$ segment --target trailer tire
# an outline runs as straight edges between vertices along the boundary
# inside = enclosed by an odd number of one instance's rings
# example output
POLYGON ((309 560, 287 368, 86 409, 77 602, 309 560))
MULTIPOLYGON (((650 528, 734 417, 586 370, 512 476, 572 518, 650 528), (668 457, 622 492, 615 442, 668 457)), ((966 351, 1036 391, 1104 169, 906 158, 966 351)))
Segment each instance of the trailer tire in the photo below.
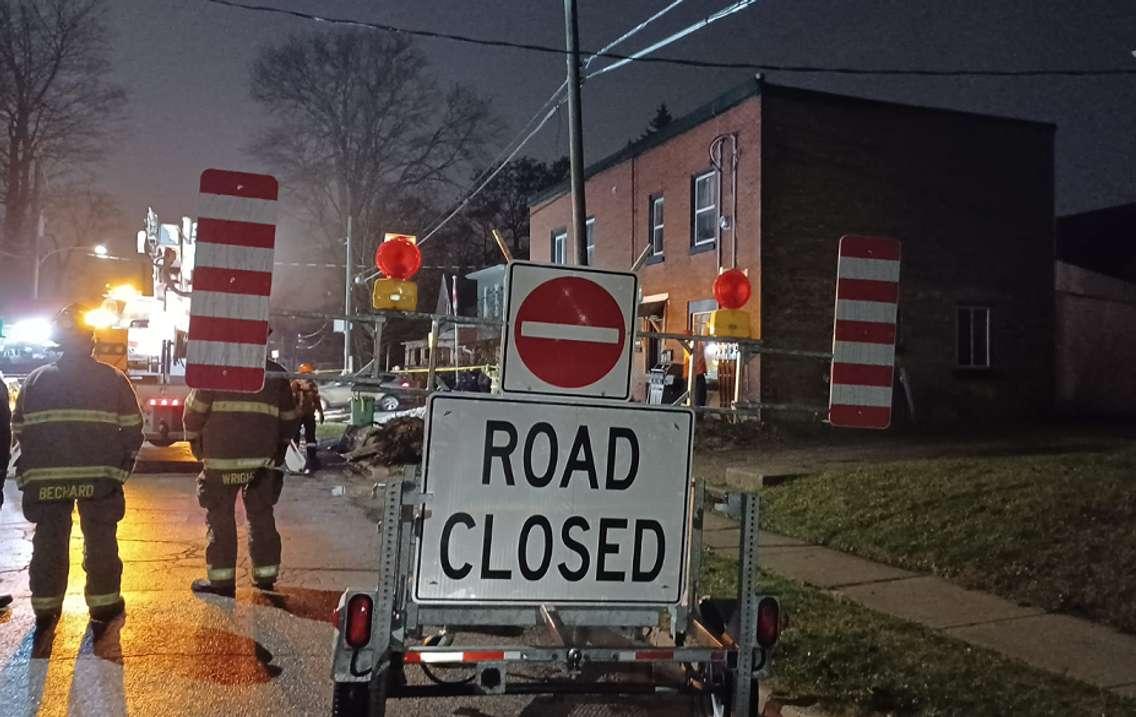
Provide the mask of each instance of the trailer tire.
POLYGON ((171 446, 176 441, 172 439, 162 438, 160 439, 150 439, 149 442, 156 447, 161 448, 165 448, 171 446))
POLYGON ((338 682, 334 685, 332 709, 332 717, 372 717, 369 685, 365 682, 338 682))

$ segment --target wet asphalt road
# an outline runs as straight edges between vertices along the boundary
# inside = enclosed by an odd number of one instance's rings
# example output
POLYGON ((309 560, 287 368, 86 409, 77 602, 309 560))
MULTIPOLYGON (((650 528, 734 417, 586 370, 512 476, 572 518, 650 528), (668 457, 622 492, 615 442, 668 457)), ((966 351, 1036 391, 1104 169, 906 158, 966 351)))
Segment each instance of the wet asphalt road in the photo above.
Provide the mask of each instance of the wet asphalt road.
MULTIPOLYGON (((96 634, 90 625, 83 600, 82 544, 77 524, 72 538, 70 582, 62 620, 53 632, 37 635, 28 599, 27 574, 32 532, 19 511, 19 492, 9 479, 0 516, 0 591, 15 595, 12 609, 0 613, 0 715, 330 715, 330 647, 334 633, 329 617, 344 587, 373 585, 378 541, 374 522, 368 516, 369 485, 348 486, 347 495, 332 494, 345 481, 336 473, 289 477, 277 513, 284 544, 283 571, 277 596, 262 595, 250 587, 242 526, 237 599, 193 596, 188 583, 203 574, 204 518, 194 496, 193 463, 182 463, 183 473, 138 474, 126 485, 127 515, 119 527, 127 615, 96 634)), ((494 697, 391 702, 389 715, 686 715, 699 712, 688 700, 494 697)), ((182 445, 166 449, 147 449, 150 457, 175 463, 187 456, 182 445)), ((514 643, 518 640, 459 635, 459 643, 514 643)), ((522 639, 547 645, 543 632, 534 631, 522 639)))

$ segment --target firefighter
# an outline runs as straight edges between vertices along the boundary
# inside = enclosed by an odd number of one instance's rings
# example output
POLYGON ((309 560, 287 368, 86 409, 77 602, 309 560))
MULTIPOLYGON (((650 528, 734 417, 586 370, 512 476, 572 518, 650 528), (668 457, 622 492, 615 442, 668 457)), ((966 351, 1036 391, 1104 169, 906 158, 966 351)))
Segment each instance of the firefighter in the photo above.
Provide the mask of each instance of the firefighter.
POLYGON ((117 369, 92 359, 94 335, 84 324, 85 307, 75 304, 65 307, 54 319, 54 339, 63 352, 56 362, 36 369, 28 376, 18 396, 11 424, 22 455, 17 462, 17 482, 23 493, 24 517, 35 526, 29 576, 32 604, 38 626, 50 625, 60 616, 68 579, 72 511, 76 502, 84 540, 85 598, 93 621, 109 621, 123 612, 125 605, 120 593, 122 566, 118 553, 116 529, 125 512, 123 485, 133 470, 135 457, 143 441, 142 416, 129 379, 117 369))
MULTIPOLYGON (((300 423, 297 427, 294 439, 299 442, 302 429, 305 438, 307 461, 305 473, 319 470, 321 466, 318 457, 318 442, 316 436, 316 413, 319 417, 319 423, 323 424, 325 419, 318 387, 315 381, 308 379, 296 379, 291 382, 291 386, 295 401, 300 412, 300 423)), ((314 374, 314 366, 310 363, 305 362, 298 365, 297 372, 304 375, 314 374)))
POLYGON ((194 390, 187 396, 183 422, 194 455, 205 465, 197 480, 198 503, 207 511, 206 578, 194 580, 191 587, 194 592, 234 597, 237 538, 234 510, 237 493, 242 494, 249 525, 248 547, 252 565, 252 581, 258 589, 273 590, 279 572, 281 541, 276 528, 273 510, 283 487, 282 465, 287 447, 295 431, 299 415, 284 368, 270 360, 266 366, 269 373, 262 389, 256 394, 194 390))
MULTIPOLYGON (((11 416, 10 397, 2 373, 0 373, 0 507, 2 507, 4 500, 3 490, 11 454, 11 416)), ((13 601, 10 594, 0 594, 0 610, 5 608, 13 601)))

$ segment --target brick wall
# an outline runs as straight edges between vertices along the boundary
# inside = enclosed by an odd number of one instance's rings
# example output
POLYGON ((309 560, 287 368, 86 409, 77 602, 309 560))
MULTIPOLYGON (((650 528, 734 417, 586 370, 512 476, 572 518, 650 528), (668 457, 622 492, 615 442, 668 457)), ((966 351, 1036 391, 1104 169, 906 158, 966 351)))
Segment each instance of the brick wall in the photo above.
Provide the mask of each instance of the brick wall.
MULTIPOLYGON (((665 317, 666 332, 687 332, 689 303, 713 298, 711 287, 717 272, 717 254, 715 250, 691 251, 692 177, 712 167, 707 150, 716 136, 736 132, 738 139, 738 171, 736 213, 731 222, 738 236, 738 264, 749 270, 755 297, 759 295, 759 171, 759 138, 760 98, 751 95, 681 134, 590 177, 586 183, 587 214, 596 218, 596 266, 626 270, 649 240, 649 207, 652 196, 664 196, 664 251, 662 260, 648 264, 639 272, 643 296, 669 294, 665 317)), ((551 233, 558 228, 569 228, 569 247, 575 247, 571 235, 570 196, 565 194, 531 207, 531 259, 542 262, 550 260, 551 233)), ((723 214, 734 214, 730 162, 731 144, 724 144, 725 161, 719 207, 723 214)), ((635 396, 642 398, 646 351, 636 353, 635 396)), ((723 262, 728 265, 732 255, 731 231, 721 231, 723 262)), ((746 395, 757 396, 757 364, 754 360, 746 395)), ((749 305, 755 336, 759 330, 760 311, 755 298, 749 305)), ((663 347, 673 349, 676 359, 684 355, 676 342, 669 342, 663 347)))
MULTIPOLYGON (((1052 404, 1054 307, 1053 130, 1048 126, 897 106, 769 87, 762 96, 762 324, 770 345, 821 350, 831 349, 837 241, 843 233, 888 234, 903 241, 898 362, 909 371, 919 422, 945 422, 1040 414, 1052 404), (959 303, 991 307, 990 370, 966 371, 956 368, 956 310, 959 303)), ((766 356, 761 375, 764 400, 827 403, 827 366, 824 362, 766 356)))
POLYGON ((1116 416, 1136 416, 1136 314, 1136 285, 1059 261, 1057 265, 1057 405, 1060 412, 1078 415, 1116 416))

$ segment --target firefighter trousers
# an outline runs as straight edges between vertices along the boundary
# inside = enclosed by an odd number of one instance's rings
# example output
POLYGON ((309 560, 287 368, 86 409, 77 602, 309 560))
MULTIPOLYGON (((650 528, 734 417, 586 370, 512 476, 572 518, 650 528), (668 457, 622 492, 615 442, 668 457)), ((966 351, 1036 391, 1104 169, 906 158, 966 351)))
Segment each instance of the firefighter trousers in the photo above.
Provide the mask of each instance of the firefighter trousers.
POLYGON ((225 585, 235 584, 237 553, 237 534, 235 514, 236 494, 242 494, 249 526, 248 533, 248 546, 252 567, 252 577, 255 582, 275 582, 279 569, 281 550, 281 540, 275 525, 274 508, 282 489, 283 475, 280 471, 264 468, 253 471, 230 473, 204 471, 197 477, 197 493, 199 504, 206 510, 207 540, 206 550, 207 576, 211 583, 225 585))
POLYGON ((30 486, 24 489, 22 505, 25 518, 35 525, 32 556, 29 569, 29 579, 33 611, 38 615, 56 613, 61 610, 68 583, 72 513, 77 502, 81 530, 84 538, 83 567, 86 573, 85 599, 90 610, 111 606, 121 601, 122 562, 119 557, 117 538, 117 524, 124 517, 125 505, 122 485, 98 481, 79 487, 90 488, 91 498, 40 500, 36 487, 30 486))

